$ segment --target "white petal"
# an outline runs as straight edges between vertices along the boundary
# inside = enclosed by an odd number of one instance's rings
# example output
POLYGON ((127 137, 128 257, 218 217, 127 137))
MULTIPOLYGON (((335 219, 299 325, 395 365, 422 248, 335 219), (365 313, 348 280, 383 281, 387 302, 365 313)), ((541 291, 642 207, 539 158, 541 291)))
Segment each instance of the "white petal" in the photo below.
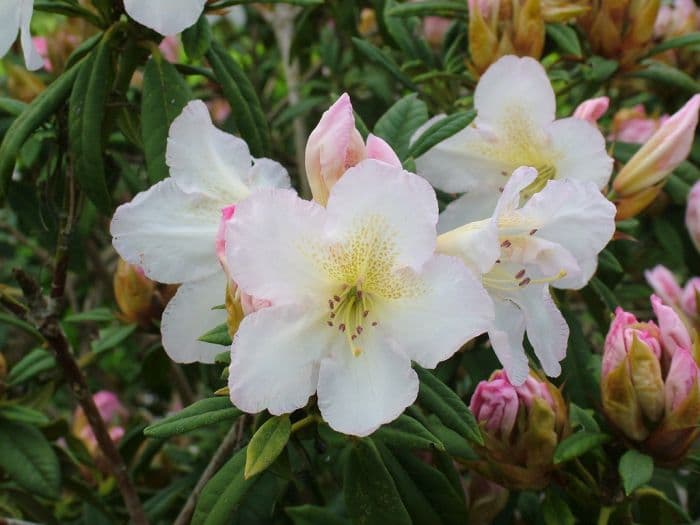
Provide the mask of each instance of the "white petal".
POLYGON ((561 372, 560 362, 566 355, 567 344, 569 333, 568 325, 549 294, 549 286, 537 286, 529 285, 524 287, 515 299, 519 305, 525 318, 527 336, 546 374, 551 377, 557 377, 561 372))
POLYGON ((450 203, 440 215, 438 226, 438 232, 441 233, 447 232, 468 223, 485 219, 492 216, 499 197, 499 192, 488 188, 485 192, 477 189, 466 193, 454 201, 450 203))
POLYGON ((193 25, 202 13, 207 0, 124 0, 124 7, 129 16, 143 25, 152 29, 165 36, 174 35, 193 25))
POLYGON ((494 317, 492 301, 480 282, 458 258, 441 255, 436 255, 426 263, 420 275, 424 291, 421 295, 387 302, 377 314, 383 327, 402 352, 425 367, 432 368, 455 353, 467 341, 486 331, 494 317))
POLYGON ((40 69, 43 65, 43 59, 38 52, 32 40, 30 29, 33 7, 33 0, 25 0, 21 3, 20 24, 20 33, 21 41, 26 68, 32 71, 40 69))
POLYGON ((515 210, 519 207, 521 196, 521 191, 528 187, 536 178, 538 174, 536 169, 525 166, 521 166, 515 170, 505 185, 502 193, 499 199, 494 212, 494 218, 515 210))
POLYGON ((580 288, 590 280, 596 268, 598 253, 607 245, 615 230, 615 206, 604 197, 593 183, 567 179, 549 181, 543 190, 534 195, 519 212, 522 218, 528 221, 533 228, 537 228, 536 236, 561 245, 575 257, 581 270, 578 274, 573 274, 552 284, 559 288, 580 288))
POLYGON ((331 357, 324 358, 321 363, 318 388, 318 404, 325 421, 336 431, 357 436, 367 436, 383 424, 393 421, 416 400, 419 385, 417 376, 411 367, 410 359, 394 351, 387 339, 382 337, 378 329, 366 333, 364 350, 357 358, 346 348, 331 357))
POLYGON ((217 203, 201 195, 183 193, 171 178, 158 183, 146 191, 140 193, 130 202, 119 207, 112 220, 110 231, 113 237, 113 244, 118 253, 128 262, 141 267, 149 278, 163 283, 179 283, 199 279, 217 272, 220 268, 215 249, 215 242, 221 213, 217 203))
POLYGON ((166 159, 172 177, 185 192, 199 192, 225 204, 236 203, 249 195, 250 191, 244 181, 249 175, 253 161, 246 143, 242 140, 220 130, 213 125, 208 109, 202 101, 196 100, 188 103, 170 127, 167 146, 166 159))
POLYGON ((458 257, 475 273, 480 275, 488 272, 492 267, 499 256, 501 251, 497 225, 496 221, 491 218, 479 221, 471 222, 460 227, 440 235, 437 240, 437 252, 458 257))
POLYGON ((474 104, 479 120, 501 125, 510 121, 515 113, 536 126, 545 126, 555 119, 556 100, 551 84, 543 67, 538 61, 528 57, 520 58, 510 55, 502 58, 489 67, 478 83, 474 97, 474 104))
POLYGON ((3 0, 0 4, 0 58, 6 54, 16 39, 20 27, 21 15, 23 0, 3 0))
POLYGON ((249 170, 248 177, 244 180, 251 190, 266 187, 291 188, 291 183, 290 178, 286 169, 279 163, 270 159, 264 158, 259 159, 255 159, 253 167, 249 170))
POLYGON ((498 139, 494 137, 491 145, 489 138, 473 126, 469 125, 451 137, 441 142, 416 159, 416 170, 418 174, 424 177, 434 186, 445 192, 457 192, 476 191, 497 193, 499 186, 505 182, 505 177, 498 174, 510 175, 513 168, 510 163, 500 158, 498 154, 498 139))
POLYGON ((335 345, 344 342, 338 335, 338 331, 328 328, 325 323, 326 312, 297 305, 281 305, 262 309, 245 317, 234 339, 231 351, 231 362, 229 376, 229 387, 232 402, 239 408, 247 412, 256 413, 266 409, 273 414, 287 413, 304 406, 317 387, 319 363, 322 354, 333 350, 335 345))
POLYGON ((227 261, 233 279, 246 294, 271 300, 275 304, 301 301, 304 296, 318 296, 320 286, 326 286, 316 266, 314 257, 319 246, 323 241, 323 230, 326 212, 324 208, 314 202, 300 199, 292 190, 276 189, 260 189, 239 204, 232 219, 227 224, 226 235, 227 261))
POLYGON ((161 327, 164 349, 171 359, 177 362, 186 363, 196 362, 213 363, 216 356, 227 349, 221 346, 197 340, 202 335, 226 321, 226 310, 218 309, 212 310, 213 307, 224 303, 226 291, 226 278, 222 270, 210 276, 203 279, 182 284, 163 312, 161 327))
POLYGON ((522 384, 527 378, 529 371, 528 360, 523 347, 523 341, 525 329, 525 318, 519 307, 511 301, 494 297, 495 315, 495 320, 488 332, 490 341, 496 355, 506 371, 511 382, 516 385, 522 384))
POLYGON ((425 180, 411 173, 377 160, 367 159, 347 171, 332 189, 327 205, 328 217, 327 231, 332 238, 336 238, 354 234, 369 221, 380 221, 382 233, 393 240, 397 252, 395 261, 398 267, 407 266, 417 269, 434 253, 438 212, 437 202, 434 191, 425 180))
POLYGON ((573 179, 581 181, 589 181, 595 184, 597 188, 602 189, 608 184, 613 167, 613 159, 607 154, 605 139, 597 127, 586 121, 574 118, 568 118, 555 121, 548 127, 551 143, 551 147, 554 152, 554 163, 558 179, 573 179))

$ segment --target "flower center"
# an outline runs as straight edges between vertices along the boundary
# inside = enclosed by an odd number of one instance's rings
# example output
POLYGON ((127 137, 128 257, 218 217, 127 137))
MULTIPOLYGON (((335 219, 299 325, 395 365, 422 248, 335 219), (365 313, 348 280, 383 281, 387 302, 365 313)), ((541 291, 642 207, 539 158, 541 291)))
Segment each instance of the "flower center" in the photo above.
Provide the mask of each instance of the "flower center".
POLYGON ((521 191, 521 200, 525 201, 543 189, 549 180, 553 180, 556 176, 556 168, 552 165, 547 164, 536 168, 538 173, 537 177, 531 184, 521 191))
POLYGON ((330 311, 327 321, 327 325, 332 328, 336 328, 345 335, 354 357, 360 356, 363 350, 359 344, 359 339, 366 327, 374 327, 378 325, 378 321, 369 319, 373 304, 371 295, 362 290, 361 282, 352 286, 344 285, 339 293, 328 299, 328 303, 330 311))

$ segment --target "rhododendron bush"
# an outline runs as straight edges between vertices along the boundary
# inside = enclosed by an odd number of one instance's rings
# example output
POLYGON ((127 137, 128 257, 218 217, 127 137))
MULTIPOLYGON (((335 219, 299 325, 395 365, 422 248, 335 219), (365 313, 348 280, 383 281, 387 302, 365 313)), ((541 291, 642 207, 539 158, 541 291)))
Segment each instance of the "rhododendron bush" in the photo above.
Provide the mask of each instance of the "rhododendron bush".
POLYGON ((276 0, 0 0, 0 523, 264 525, 661 524, 700 521, 700 200, 700 7, 692 0, 512 0, 370 0, 276 0))

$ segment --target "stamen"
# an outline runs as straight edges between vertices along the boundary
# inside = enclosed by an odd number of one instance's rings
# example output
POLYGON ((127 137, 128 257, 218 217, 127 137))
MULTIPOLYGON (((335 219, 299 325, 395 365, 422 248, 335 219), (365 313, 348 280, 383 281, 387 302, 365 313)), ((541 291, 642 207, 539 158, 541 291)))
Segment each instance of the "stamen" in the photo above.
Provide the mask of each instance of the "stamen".
POLYGON ((363 327, 361 326, 357 326, 356 329, 356 331, 358 335, 362 333, 363 331, 363 327))
POLYGON ((327 321, 327 325, 331 327, 333 327, 333 322, 331 321, 327 321))
POLYGON ((533 229, 529 232, 530 237, 531 236, 534 235, 538 230, 539 229, 535 228, 533 229))
POLYGON ((336 294, 333 298, 334 301, 336 302, 340 302, 341 298, 337 295, 336 294))
POLYGON ((509 248, 512 244, 511 241, 507 240, 505 240, 501 243, 501 247, 505 248, 509 248))
POLYGON ((379 324, 377 323, 379 322, 375 321, 373 323, 372 321, 372 326, 375 327, 379 324))
POLYGON ((528 277, 519 282, 518 285, 518 286, 523 287, 528 285, 531 281, 532 280, 528 277))
POLYGON ((522 269, 515 275, 515 279, 521 279, 525 274, 526 270, 525 269, 522 269))
POLYGON ((339 326, 339 330, 342 332, 344 332, 346 328, 346 325, 343 323, 342 322, 339 326))

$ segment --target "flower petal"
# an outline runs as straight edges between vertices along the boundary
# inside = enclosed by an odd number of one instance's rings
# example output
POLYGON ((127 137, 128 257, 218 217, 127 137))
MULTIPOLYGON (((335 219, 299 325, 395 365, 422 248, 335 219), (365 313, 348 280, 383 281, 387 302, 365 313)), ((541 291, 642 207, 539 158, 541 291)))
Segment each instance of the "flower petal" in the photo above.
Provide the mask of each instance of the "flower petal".
POLYGON ((422 295, 390 301, 377 314, 381 324, 403 353, 424 367, 433 368, 440 362, 451 356, 467 341, 486 331, 494 318, 492 301, 480 283, 458 258, 437 254, 426 263, 419 277, 425 291, 422 295))
POLYGON ((613 167, 613 159, 607 154, 605 139, 597 127, 589 122, 575 118, 566 118, 554 122, 548 128, 555 167, 558 178, 593 182, 597 188, 602 189, 608 184, 613 167))
POLYGON ((231 349, 231 362, 229 376, 229 385, 231 400, 240 409, 254 414, 267 408, 272 414, 287 413, 304 406, 317 387, 319 363, 322 354, 333 350, 335 344, 342 344, 344 340, 338 337, 338 331, 330 329, 325 325, 326 312, 320 309, 316 311, 302 305, 280 305, 262 309, 245 317, 238 330, 231 349))
POLYGON ((364 352, 355 357, 346 346, 342 351, 322 360, 319 377, 318 392, 318 404, 324 419, 335 431, 358 436, 368 436, 380 426, 397 418, 417 397, 419 382, 416 374, 411 367, 410 359, 393 350, 387 338, 382 337, 379 330, 372 330, 366 334, 364 352))
POLYGON ((291 188, 291 183, 290 178, 286 169, 279 163, 270 159, 264 158, 254 159, 254 166, 248 171, 248 176, 244 179, 247 185, 251 190, 266 187, 291 188))
POLYGON ((27 69, 33 71, 42 68, 43 64, 43 59, 36 48, 31 36, 30 27, 33 9, 33 0, 25 0, 21 2, 20 23, 20 35, 25 64, 27 69))
POLYGON ((488 272, 493 266, 501 253, 497 224, 492 218, 479 221, 471 222, 438 236, 436 249, 440 253, 461 258, 468 267, 476 274, 483 274, 488 272))
POLYGON ((494 297, 495 319, 488 331, 489 337, 492 347, 513 385, 520 385, 525 381, 529 373, 528 360, 523 347, 523 341, 525 329, 525 321, 523 313, 516 304, 508 300, 494 297))
POLYGON ((228 266, 234 280, 245 293, 270 300, 274 304, 296 302, 319 291, 323 281, 315 264, 314 251, 323 241, 323 230, 326 210, 317 203, 300 199, 292 190, 276 189, 260 189, 236 206, 236 213, 226 226, 226 246, 228 266))
POLYGON ((482 192, 477 189, 466 193, 454 201, 450 203, 440 215, 437 229, 439 233, 444 233, 471 222, 483 220, 491 217, 499 198, 499 193, 490 188, 482 192))
POLYGON ((536 126, 545 126, 555 119, 556 100, 551 84, 543 67, 538 61, 528 57, 521 58, 510 55, 502 58, 489 67, 478 83, 474 97, 474 104, 479 120, 501 125, 510 121, 515 113, 536 126))
POLYGON ((172 360, 182 363, 190 363, 194 362, 213 363, 216 356, 226 350, 220 346, 198 340, 202 335, 226 321, 226 310, 212 308, 224 302, 226 291, 226 278, 222 270, 202 279, 182 284, 163 312, 161 327, 164 349, 172 360))
POLYGON ((391 147, 385 140, 370 133, 367 138, 366 147, 366 156, 371 159, 380 160, 396 167, 401 168, 402 166, 401 162, 396 154, 391 147))
POLYGON ((7 54, 17 37, 19 30, 23 0, 5 0, 0 3, 0 58, 7 54))
POLYGON ((368 159, 347 171, 343 177, 334 186, 327 204, 328 218, 327 231, 330 237, 336 238, 354 234, 359 226, 370 220, 376 219, 383 222, 382 229, 384 234, 390 236, 397 250, 395 263, 398 267, 409 266, 417 270, 434 253, 436 233, 435 227, 438 219, 438 208, 434 191, 425 180, 415 175, 380 161, 368 159))
POLYGON ((118 253, 129 263, 140 266, 149 278, 164 283, 179 283, 199 279, 219 271, 219 264, 216 256, 215 243, 221 212, 217 203, 201 195, 183 193, 172 179, 166 179, 135 196, 132 201, 119 207, 112 220, 110 231, 113 237, 113 244, 118 253))
POLYGON ((141 24, 152 29, 165 36, 174 35, 193 25, 202 13, 207 0, 124 0, 124 7, 128 15, 141 24))
POLYGON ((202 101, 196 100, 188 103, 171 125, 168 138, 166 160, 172 177, 181 189, 187 193, 198 192, 227 205, 238 202, 249 195, 250 190, 245 183, 252 166, 252 159, 247 144, 242 140, 220 130, 213 125, 208 109, 202 101))

